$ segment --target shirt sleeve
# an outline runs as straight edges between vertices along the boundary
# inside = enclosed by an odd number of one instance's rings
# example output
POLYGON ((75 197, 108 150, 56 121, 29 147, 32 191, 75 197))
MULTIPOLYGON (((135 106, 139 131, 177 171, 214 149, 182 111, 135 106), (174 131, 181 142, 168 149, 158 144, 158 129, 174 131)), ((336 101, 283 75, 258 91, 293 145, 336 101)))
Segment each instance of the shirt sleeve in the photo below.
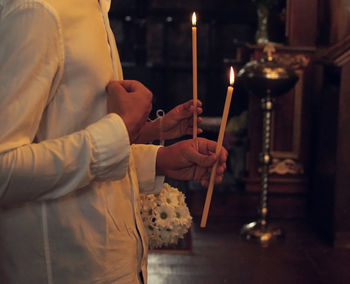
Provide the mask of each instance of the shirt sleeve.
POLYGON ((110 114, 85 129, 60 138, 45 141, 38 143, 32 143, 39 126, 42 115, 51 98, 60 79, 60 73, 63 67, 63 60, 60 33, 60 27, 53 11, 41 3, 33 1, 29 1, 24 4, 10 10, 2 9, 0 16, 0 169, 0 206, 6 206, 14 203, 27 201, 52 199, 60 197, 87 185, 93 180, 114 180, 123 178, 126 173, 129 157, 129 138, 124 124, 121 118, 115 114, 110 114))
POLYGON ((156 176, 156 158, 158 149, 162 146, 137 144, 133 144, 131 147, 131 151, 133 156, 134 164, 139 183, 140 193, 150 194, 159 193, 161 190, 164 182, 165 176, 156 176))

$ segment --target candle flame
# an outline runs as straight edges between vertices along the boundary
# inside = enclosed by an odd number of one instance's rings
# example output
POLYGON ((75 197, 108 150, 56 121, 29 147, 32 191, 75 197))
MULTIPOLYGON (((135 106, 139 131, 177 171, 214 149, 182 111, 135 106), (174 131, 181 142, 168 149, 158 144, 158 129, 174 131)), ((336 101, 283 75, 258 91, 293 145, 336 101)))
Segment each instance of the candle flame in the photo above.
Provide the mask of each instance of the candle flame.
POLYGON ((193 12, 192 17, 192 25, 195 26, 196 26, 197 19, 196 18, 196 14, 197 13, 193 12))
POLYGON ((230 85, 233 85, 235 80, 235 76, 233 67, 231 65, 230 70, 230 85))

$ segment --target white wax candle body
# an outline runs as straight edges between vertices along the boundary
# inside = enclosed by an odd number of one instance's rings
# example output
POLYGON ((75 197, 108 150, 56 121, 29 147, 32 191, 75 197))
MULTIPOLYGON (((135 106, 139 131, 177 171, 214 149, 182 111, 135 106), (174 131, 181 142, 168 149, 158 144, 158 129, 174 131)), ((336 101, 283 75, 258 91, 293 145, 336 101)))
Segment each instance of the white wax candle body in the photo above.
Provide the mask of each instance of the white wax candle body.
POLYGON ((196 26, 192 26, 192 56, 193 76, 193 103, 194 107, 193 120, 193 139, 197 139, 197 102, 198 98, 197 77, 197 30, 196 26))
POLYGON ((231 86, 229 86, 227 90, 226 98, 223 113, 220 128, 219 133, 216 150, 216 154, 219 154, 220 151, 223 143, 223 139, 226 127, 229 111, 232 97, 233 91, 233 87, 231 86))
MULTIPOLYGON (((228 86, 226 97, 222 118, 219 133, 216 149, 216 153, 218 156, 220 152, 222 147, 223 139, 226 127, 228 116, 232 98, 233 88, 232 86, 228 86)), ((206 226, 207 219, 211 200, 212 195, 215 181, 216 171, 218 163, 219 162, 216 162, 213 167, 211 173, 206 198, 200 225, 202 228, 206 226)))

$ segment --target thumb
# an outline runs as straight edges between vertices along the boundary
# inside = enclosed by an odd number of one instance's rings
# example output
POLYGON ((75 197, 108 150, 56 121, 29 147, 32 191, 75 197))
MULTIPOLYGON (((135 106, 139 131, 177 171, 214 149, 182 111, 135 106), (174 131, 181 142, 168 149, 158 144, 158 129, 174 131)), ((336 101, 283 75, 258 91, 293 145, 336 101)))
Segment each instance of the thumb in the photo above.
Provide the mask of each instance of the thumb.
POLYGON ((119 93, 120 92, 125 92, 125 88, 121 85, 120 81, 117 81, 113 80, 115 81, 110 81, 106 87, 106 90, 108 94, 109 94, 113 92, 119 93))

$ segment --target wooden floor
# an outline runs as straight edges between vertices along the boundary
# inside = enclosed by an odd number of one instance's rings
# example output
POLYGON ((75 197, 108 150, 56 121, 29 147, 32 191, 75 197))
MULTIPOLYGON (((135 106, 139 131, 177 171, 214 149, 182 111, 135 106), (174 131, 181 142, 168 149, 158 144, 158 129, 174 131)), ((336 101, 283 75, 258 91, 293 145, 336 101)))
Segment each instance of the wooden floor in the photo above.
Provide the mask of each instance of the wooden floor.
POLYGON ((310 226, 302 220, 271 220, 271 223, 282 227, 286 234, 285 239, 277 241, 267 248, 262 248, 256 243, 239 238, 239 232, 242 225, 251 220, 245 220, 237 218, 209 217, 206 229, 199 228, 199 219, 195 218, 191 229, 192 249, 186 252, 168 253, 149 253, 149 275, 148 280, 149 284, 215 284, 219 283, 260 284, 283 284, 307 284, 320 283, 341 284, 350 283, 350 250, 333 248, 322 240, 310 230, 310 226))

